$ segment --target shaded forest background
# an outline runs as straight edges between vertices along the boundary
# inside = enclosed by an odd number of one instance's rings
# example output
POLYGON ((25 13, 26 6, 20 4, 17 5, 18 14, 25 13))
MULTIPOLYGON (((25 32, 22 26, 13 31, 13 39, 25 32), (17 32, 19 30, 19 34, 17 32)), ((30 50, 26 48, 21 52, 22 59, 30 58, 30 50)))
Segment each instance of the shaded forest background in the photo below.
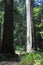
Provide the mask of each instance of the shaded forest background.
MULTIPOLYGON (((13 10, 14 18, 14 22, 13 26, 14 24, 13 38, 13 45, 15 50, 23 51, 26 50, 26 45, 27 37, 26 36, 27 34, 26 29, 27 31, 26 18, 26 3, 25 2, 27 1, 23 0, 14 0, 13 4, 14 12, 13 10)), ((31 4, 32 10, 31 9, 32 13, 32 30, 33 44, 32 42, 33 46, 32 45, 33 49, 39 50, 43 50, 43 40, 42 42, 43 38, 43 5, 41 6, 34 7, 34 4, 32 0, 32 6, 31 4)), ((4 12, 5 8, 4 9, 5 5, 4 7, 5 3, 4 0, 0 0, 0 50, 1 48, 3 35, 3 26, 4 20, 4 16, 5 10, 4 12)))

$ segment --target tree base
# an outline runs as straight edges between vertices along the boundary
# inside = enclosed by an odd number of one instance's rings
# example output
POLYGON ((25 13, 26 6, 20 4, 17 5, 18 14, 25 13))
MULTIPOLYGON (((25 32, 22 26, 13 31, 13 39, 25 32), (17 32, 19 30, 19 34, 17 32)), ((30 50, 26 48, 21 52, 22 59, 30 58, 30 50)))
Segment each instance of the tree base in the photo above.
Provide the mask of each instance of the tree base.
POLYGON ((5 54, 1 53, 0 56, 0 61, 20 61, 20 56, 14 53, 15 54, 6 53, 8 54, 4 53, 5 54))

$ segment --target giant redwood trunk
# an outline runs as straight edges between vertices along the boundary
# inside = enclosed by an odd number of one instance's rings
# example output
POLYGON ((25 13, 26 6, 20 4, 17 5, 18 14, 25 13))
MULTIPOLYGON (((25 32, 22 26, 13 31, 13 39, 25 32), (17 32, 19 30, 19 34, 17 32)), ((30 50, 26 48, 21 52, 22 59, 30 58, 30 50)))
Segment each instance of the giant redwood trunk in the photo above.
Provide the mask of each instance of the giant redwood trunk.
POLYGON ((2 46, 2 52, 5 53, 9 53, 13 54, 14 53, 13 42, 13 0, 5 0, 5 11, 4 20, 3 33, 2 46))

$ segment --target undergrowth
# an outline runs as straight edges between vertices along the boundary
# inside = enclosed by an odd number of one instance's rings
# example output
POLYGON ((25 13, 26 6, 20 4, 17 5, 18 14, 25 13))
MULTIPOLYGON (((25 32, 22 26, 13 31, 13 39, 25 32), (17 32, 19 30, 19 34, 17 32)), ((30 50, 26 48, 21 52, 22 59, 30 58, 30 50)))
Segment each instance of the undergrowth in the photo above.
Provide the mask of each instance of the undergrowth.
POLYGON ((22 59, 20 63, 20 65, 43 65, 43 53, 29 53, 25 55, 22 59))

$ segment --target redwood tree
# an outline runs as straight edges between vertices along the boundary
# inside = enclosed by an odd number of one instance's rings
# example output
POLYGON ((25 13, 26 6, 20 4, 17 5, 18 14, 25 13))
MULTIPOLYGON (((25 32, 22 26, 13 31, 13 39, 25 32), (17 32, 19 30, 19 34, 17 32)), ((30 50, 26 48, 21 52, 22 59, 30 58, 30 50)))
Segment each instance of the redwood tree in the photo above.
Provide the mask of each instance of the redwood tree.
POLYGON ((5 0, 5 12, 4 19, 3 32, 2 47, 2 52, 5 53, 9 53, 13 54, 14 53, 13 42, 13 0, 5 0))

